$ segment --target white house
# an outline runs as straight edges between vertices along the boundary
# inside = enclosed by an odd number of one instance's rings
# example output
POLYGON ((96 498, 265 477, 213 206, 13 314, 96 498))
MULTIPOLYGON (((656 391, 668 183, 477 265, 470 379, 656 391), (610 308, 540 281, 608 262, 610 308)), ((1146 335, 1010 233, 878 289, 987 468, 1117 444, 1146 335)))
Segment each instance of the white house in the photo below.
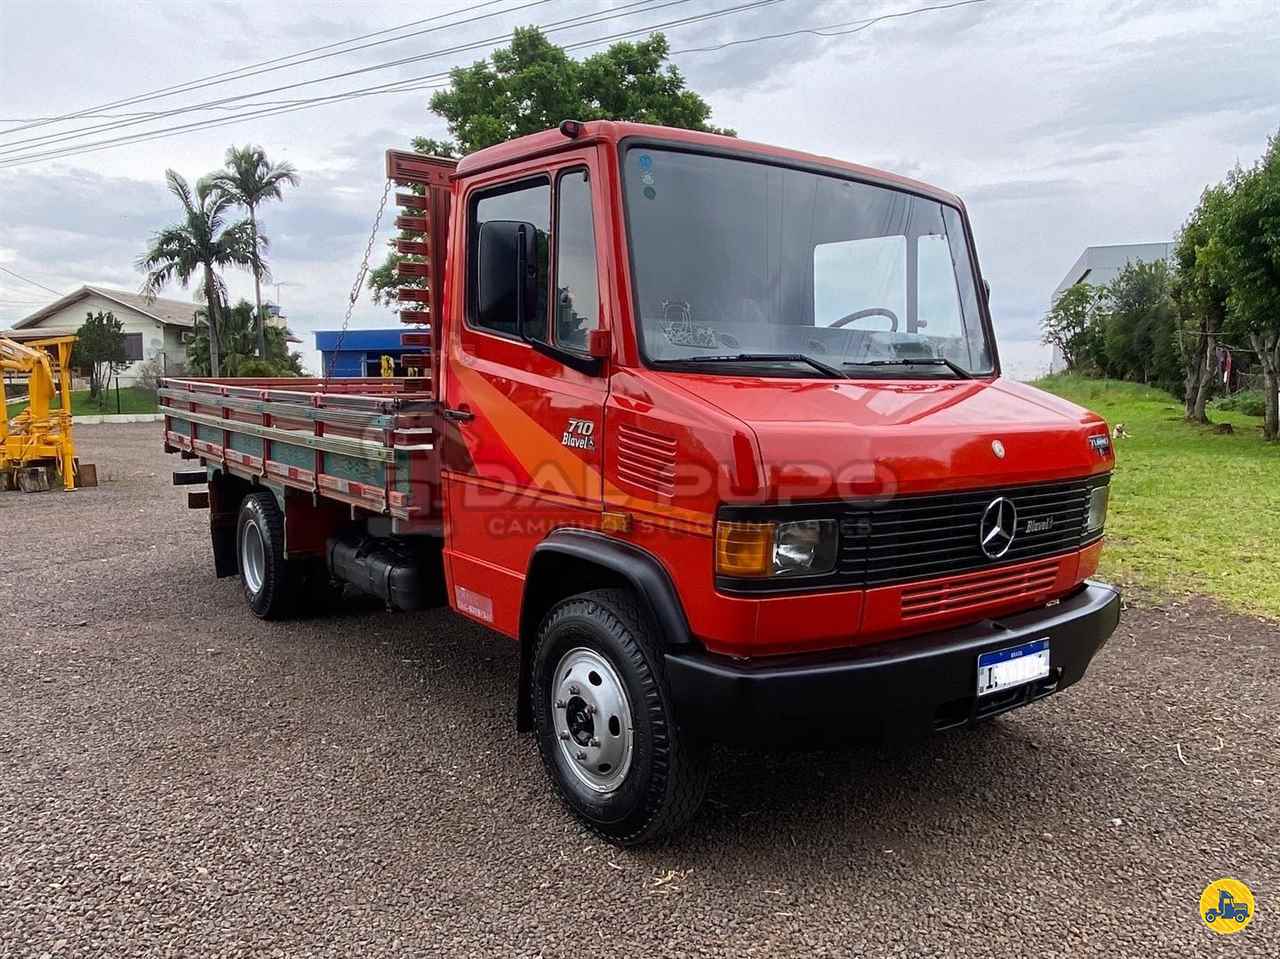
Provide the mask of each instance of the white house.
POLYGON ((84 322, 88 313, 110 312, 121 322, 125 336, 126 352, 131 363, 119 373, 121 386, 132 385, 137 381, 139 369, 146 360, 158 359, 163 373, 173 374, 182 372, 186 362, 186 347, 193 335, 196 311, 204 307, 191 302, 159 298, 149 301, 137 294, 97 286, 84 286, 16 322, 13 328, 23 339, 39 334, 74 333, 84 322))

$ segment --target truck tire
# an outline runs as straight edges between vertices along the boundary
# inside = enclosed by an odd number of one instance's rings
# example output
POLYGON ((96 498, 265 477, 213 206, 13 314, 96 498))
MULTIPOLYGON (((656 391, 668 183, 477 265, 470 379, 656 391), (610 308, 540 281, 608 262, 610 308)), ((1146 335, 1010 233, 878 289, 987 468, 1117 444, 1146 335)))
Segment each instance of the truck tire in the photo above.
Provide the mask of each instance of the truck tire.
POLYGON ((283 516, 272 493, 267 490, 247 494, 240 503, 236 527, 236 561, 246 600, 251 611, 260 618, 268 620, 284 618, 296 612, 305 576, 299 564, 284 559, 283 516))
POLYGON ((627 846, 643 843, 678 829, 696 813, 705 794, 708 778, 707 747, 677 727, 654 626, 631 592, 609 588, 577 595, 555 605, 544 618, 535 642, 530 678, 535 730, 543 763, 564 802, 592 831, 613 844, 627 846))

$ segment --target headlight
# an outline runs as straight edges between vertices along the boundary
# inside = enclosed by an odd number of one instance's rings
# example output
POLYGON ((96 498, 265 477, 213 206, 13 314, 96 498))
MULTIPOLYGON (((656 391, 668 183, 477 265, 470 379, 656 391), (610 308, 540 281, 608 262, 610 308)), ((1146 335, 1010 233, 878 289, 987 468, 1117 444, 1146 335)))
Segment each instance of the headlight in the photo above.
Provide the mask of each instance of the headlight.
POLYGON ((773 575, 811 574, 828 572, 834 569, 837 549, 837 527, 833 519, 799 521, 780 524, 776 529, 773 553, 773 575))
POLYGON ((1099 532, 1104 528, 1107 516, 1109 499, 1109 486, 1101 486, 1093 490, 1090 495, 1086 529, 1087 533, 1099 532))
POLYGON ((838 528, 835 520, 822 519, 780 523, 718 522, 716 528, 716 570, 719 575, 738 578, 745 577, 793 576, 825 573, 834 569, 838 545, 838 528))

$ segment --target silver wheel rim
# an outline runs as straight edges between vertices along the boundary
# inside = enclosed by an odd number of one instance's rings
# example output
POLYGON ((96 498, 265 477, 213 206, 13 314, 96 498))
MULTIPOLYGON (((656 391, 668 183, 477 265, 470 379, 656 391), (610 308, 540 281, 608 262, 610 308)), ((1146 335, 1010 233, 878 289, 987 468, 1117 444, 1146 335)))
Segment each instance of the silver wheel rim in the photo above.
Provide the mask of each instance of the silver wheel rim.
POLYGON ((623 682, 607 659, 595 651, 584 647, 568 650, 561 658, 554 673, 552 711, 554 728, 560 750, 567 766, 581 783, 593 791, 604 793, 617 789, 626 778, 632 760, 633 732, 631 708, 623 682))
POLYGON ((245 582, 251 592, 255 594, 261 591, 265 578, 265 546, 261 532, 257 523, 251 520, 244 527, 241 545, 241 571, 245 582))

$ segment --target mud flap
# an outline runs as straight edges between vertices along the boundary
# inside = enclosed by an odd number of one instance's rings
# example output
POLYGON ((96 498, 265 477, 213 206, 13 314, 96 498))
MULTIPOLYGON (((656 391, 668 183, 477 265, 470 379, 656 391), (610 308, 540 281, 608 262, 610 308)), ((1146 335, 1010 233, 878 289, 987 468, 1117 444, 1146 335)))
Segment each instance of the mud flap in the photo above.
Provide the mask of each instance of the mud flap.
POLYGON ((208 486, 210 517, 211 542, 216 576, 220 578, 235 576, 238 572, 236 556, 236 528, 237 514, 243 491, 240 483, 229 479, 220 474, 215 474, 209 478, 208 486))

